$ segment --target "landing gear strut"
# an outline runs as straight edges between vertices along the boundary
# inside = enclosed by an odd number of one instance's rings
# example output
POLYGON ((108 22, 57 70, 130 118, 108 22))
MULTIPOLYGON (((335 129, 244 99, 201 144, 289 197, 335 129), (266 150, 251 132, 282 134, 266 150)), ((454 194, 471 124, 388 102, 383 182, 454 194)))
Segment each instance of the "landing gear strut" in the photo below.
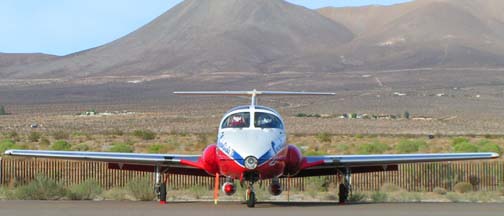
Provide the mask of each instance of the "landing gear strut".
POLYGON ((167 180, 167 176, 163 177, 159 166, 156 166, 155 175, 155 192, 159 200, 160 204, 166 204, 167 196, 167 186, 166 184, 167 180))
POLYGON ((256 201, 257 201, 255 192, 254 187, 254 183, 258 181, 259 179, 259 174, 255 172, 244 173, 244 180, 248 183, 247 188, 245 196, 246 199, 245 200, 248 207, 251 208, 255 207, 256 201))
POLYGON ((340 183, 339 188, 339 195, 338 193, 339 198, 339 202, 340 204, 344 204, 348 201, 349 195, 350 195, 352 191, 351 182, 351 173, 349 169, 348 168, 344 174, 345 176, 344 181, 340 183))
POLYGON ((249 182, 249 184, 246 191, 246 203, 249 208, 251 208, 255 207, 256 201, 256 197, 255 192, 253 186, 253 182, 249 182))
POLYGON ((166 183, 162 183, 160 186, 159 195, 160 204, 166 204, 167 198, 167 188, 166 183))

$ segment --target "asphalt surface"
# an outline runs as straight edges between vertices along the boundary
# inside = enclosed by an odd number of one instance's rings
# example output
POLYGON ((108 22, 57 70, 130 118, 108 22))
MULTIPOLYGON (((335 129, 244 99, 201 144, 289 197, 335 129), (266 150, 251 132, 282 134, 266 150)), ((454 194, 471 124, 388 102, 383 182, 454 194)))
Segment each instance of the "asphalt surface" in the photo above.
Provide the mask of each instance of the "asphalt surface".
POLYGON ((154 202, 101 201, 0 201, 0 215, 14 215, 18 216, 29 215, 45 216, 92 215, 103 215, 110 216, 119 215, 123 216, 136 215, 192 215, 215 216, 231 215, 235 216, 246 215, 272 215, 279 216, 308 215, 312 216, 319 215, 356 216, 354 215, 385 216, 403 215, 412 216, 428 215, 453 216, 469 216, 481 215, 483 216, 504 215, 504 204, 453 203, 415 203, 353 204, 341 206, 333 203, 287 203, 283 202, 267 203, 258 203, 256 207, 251 209, 240 203, 232 202, 220 203, 216 206, 208 202, 184 202, 170 203, 166 205, 160 205, 154 202))

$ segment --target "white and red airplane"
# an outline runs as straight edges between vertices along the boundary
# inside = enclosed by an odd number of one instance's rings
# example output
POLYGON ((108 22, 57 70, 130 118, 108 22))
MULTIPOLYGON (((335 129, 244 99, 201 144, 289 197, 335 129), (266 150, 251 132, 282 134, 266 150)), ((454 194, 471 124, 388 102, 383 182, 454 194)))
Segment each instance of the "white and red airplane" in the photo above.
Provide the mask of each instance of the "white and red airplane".
POLYGON ((279 113, 271 108, 257 105, 256 97, 260 95, 316 95, 329 96, 335 93, 311 92, 294 92, 260 91, 226 91, 174 92, 181 95, 214 95, 251 96, 252 100, 251 104, 233 108, 225 113, 220 124, 217 139, 217 144, 210 145, 199 155, 159 154, 125 153, 91 152, 48 151, 28 150, 8 150, 4 154, 14 156, 56 158, 63 159, 97 161, 107 162, 110 169, 137 170, 156 172, 156 190, 161 202, 166 202, 166 181, 161 178, 161 174, 180 174, 204 176, 216 176, 216 192, 219 185, 218 180, 220 176, 226 176, 226 181, 221 187, 226 195, 232 195, 236 191, 235 180, 243 184, 247 182, 246 201, 248 207, 253 207, 257 204, 253 184, 260 180, 271 179, 269 191, 273 195, 278 195, 283 191, 278 179, 284 177, 298 177, 332 175, 340 175, 345 176, 345 182, 340 185, 340 199, 346 199, 351 186, 351 173, 358 173, 397 170, 400 163, 432 162, 443 161, 489 159, 498 158, 498 153, 455 153, 431 154, 345 155, 303 156, 300 150, 294 145, 287 144, 287 138, 283 120, 279 113))

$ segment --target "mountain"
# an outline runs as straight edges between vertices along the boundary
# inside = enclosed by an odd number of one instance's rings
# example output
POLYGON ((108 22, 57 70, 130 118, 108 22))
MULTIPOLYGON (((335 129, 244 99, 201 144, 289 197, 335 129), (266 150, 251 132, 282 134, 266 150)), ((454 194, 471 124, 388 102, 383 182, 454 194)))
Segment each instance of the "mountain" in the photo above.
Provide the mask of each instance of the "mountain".
POLYGON ((16 65, 20 65, 33 63, 40 62, 45 62, 51 60, 53 60, 57 58, 57 56, 39 53, 29 54, 19 53, 21 54, 0 53, 0 68, 5 67, 16 65))
MULTIPOLYGON (((102 46, 61 57, 38 54, 0 54, 0 101, 10 109, 32 114, 50 112, 59 114, 63 111, 73 113, 98 106, 105 110, 124 109, 167 111, 186 111, 191 113, 195 110, 226 109, 243 100, 226 98, 187 98, 174 96, 171 92, 179 90, 235 90, 252 89, 337 92, 337 96, 330 98, 302 98, 291 100, 263 98, 260 103, 274 103, 284 111, 288 110, 292 113, 343 113, 396 114, 408 111, 418 116, 439 117, 440 121, 426 121, 422 124, 433 133, 440 132, 432 126, 445 128, 447 121, 456 126, 456 133, 460 133, 468 125, 484 132, 504 118, 498 108, 503 106, 504 72, 504 0, 420 0, 388 6, 373 6, 312 10, 280 0, 185 0, 145 26, 117 40, 102 46)), ((376 128, 395 130, 411 123, 407 121, 395 121, 398 125, 382 125, 383 121, 376 121, 376 128)), ((344 121, 352 127, 367 130, 371 127, 366 120, 359 125, 344 121)), ((324 122, 317 123, 316 128, 327 128, 324 122)), ((20 125, 33 123, 31 118, 20 125)))
POLYGON ((359 63, 360 68, 371 69, 395 69, 433 67, 500 67, 504 65, 504 25, 502 12, 504 8, 504 2, 496 0, 479 0, 475 1, 463 0, 421 0, 390 6, 371 6, 352 8, 324 8, 317 11, 335 21, 340 22, 352 30, 356 36, 354 40, 346 46, 345 58, 359 63))
POLYGON ((499 68, 504 66, 504 2, 499 0, 420 0, 388 6, 373 6, 338 8, 326 8, 312 10, 280 0, 186 0, 143 27, 117 40, 102 46, 61 57, 42 60, 0 61, 0 79, 43 79, 111 81, 121 81, 132 78, 147 81, 156 79, 190 77, 214 79, 244 78, 251 74, 257 76, 270 76, 281 74, 283 79, 293 79, 290 74, 301 73, 320 74, 347 71, 363 71, 429 68, 499 68))
POLYGON ((352 40, 354 35, 346 27, 320 15, 315 11, 279 0, 186 0, 168 11, 147 25, 124 37, 105 45, 89 50, 63 57, 49 63, 37 63, 25 66, 16 66, 0 72, 0 76, 15 78, 73 78, 99 76, 171 75, 184 74, 195 74, 207 72, 257 72, 261 73, 283 71, 336 71, 344 68, 339 61, 326 56, 338 56, 334 50, 339 46, 352 40))

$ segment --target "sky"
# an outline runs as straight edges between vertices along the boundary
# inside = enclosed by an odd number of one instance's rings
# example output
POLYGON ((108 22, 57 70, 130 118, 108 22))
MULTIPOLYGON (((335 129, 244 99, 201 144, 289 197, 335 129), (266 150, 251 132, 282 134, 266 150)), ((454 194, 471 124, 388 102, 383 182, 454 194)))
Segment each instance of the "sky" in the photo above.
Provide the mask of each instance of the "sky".
MULTIPOLYGON (((126 35, 151 21, 183 0, 59 0, 0 0, 0 52, 7 53, 44 53, 58 55, 65 55, 102 45, 126 35)), ((313 9, 330 6, 337 7, 371 5, 389 5, 409 1, 407 0, 288 0, 286 1, 313 9)))

